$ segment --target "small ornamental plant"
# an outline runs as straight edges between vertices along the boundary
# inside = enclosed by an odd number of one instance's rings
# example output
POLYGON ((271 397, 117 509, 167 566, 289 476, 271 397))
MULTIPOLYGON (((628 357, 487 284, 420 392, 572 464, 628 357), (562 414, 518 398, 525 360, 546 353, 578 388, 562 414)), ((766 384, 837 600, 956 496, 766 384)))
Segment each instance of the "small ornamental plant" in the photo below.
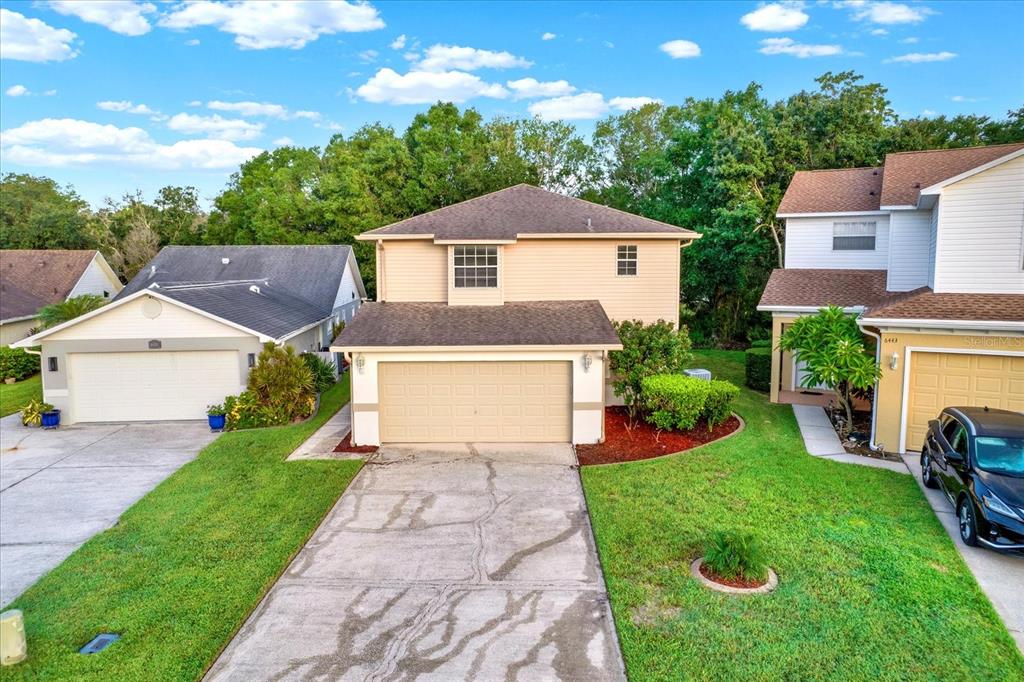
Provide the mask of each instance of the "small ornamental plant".
POLYGON ((222 404, 217 404, 208 406, 207 413, 208 416, 224 416, 227 412, 225 408, 222 404))
POLYGON ((48 403, 43 402, 37 399, 32 399, 22 408, 21 419, 23 425, 28 426, 37 427, 41 425, 43 414, 54 410, 54 406, 48 403))
POLYGON ((761 543, 754 534, 734 531, 717 531, 713 535, 706 551, 704 565, 713 577, 728 580, 738 580, 764 582, 768 575, 768 567, 761 543))

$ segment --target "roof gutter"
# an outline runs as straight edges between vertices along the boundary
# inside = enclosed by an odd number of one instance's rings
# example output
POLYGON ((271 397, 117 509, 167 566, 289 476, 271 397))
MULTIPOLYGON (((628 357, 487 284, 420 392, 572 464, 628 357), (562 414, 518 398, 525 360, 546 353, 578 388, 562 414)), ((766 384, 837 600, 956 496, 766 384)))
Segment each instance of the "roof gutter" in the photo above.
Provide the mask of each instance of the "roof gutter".
POLYGON ((1007 331, 1024 333, 1024 321, 1001 321, 967 320, 920 319, 898 318, 868 318, 861 319, 862 323, 877 327, 907 327, 933 329, 945 329, 983 331, 1007 331))
POLYGON ((38 313, 0 320, 0 325, 23 321, 34 319, 38 317, 38 313))
MULTIPOLYGON (((829 306, 827 304, 815 306, 798 306, 776 305, 758 305, 756 309, 763 312, 805 314, 814 314, 829 306)), ((847 313, 858 314, 866 311, 866 306, 859 305, 855 306, 847 306, 842 308, 843 312, 847 313)))
POLYGON ((332 319, 333 315, 329 315, 314 322, 302 327, 274 340, 277 345, 279 345, 296 336, 318 326, 328 319, 332 319))
POLYGON ((333 341, 329 351, 337 353, 358 353, 363 352, 382 353, 439 352, 507 352, 530 351, 616 351, 624 349, 621 344, 596 343, 592 344, 534 345, 487 345, 465 346, 376 346, 338 345, 333 341))

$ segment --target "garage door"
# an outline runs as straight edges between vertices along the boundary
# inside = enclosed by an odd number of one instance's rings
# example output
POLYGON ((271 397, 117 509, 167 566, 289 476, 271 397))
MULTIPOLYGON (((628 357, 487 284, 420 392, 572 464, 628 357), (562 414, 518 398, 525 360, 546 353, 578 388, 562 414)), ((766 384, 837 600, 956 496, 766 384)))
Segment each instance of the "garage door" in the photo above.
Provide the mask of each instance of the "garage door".
POLYGON ((569 362, 423 362, 419 363, 383 363, 379 365, 381 442, 569 442, 571 438, 571 367, 569 362))
POLYGON ((69 388, 74 420, 79 422, 106 421, 182 420, 205 419, 207 405, 223 402, 225 396, 239 393, 240 371, 237 351, 161 351, 149 352, 69 354, 69 388))
POLYGON ((945 406, 981 406, 1024 411, 1024 357, 1018 356, 920 352, 912 352, 907 407, 906 449, 918 450, 921 446, 930 420, 934 419, 945 406))

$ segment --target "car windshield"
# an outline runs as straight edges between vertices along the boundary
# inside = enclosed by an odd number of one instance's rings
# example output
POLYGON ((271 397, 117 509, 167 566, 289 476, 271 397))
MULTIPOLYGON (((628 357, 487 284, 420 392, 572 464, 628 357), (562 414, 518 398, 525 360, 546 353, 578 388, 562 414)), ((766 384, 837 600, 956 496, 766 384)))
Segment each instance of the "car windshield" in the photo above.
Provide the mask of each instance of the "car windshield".
POLYGON ((979 468, 992 473, 1017 477, 1024 477, 1024 438, 1007 438, 987 436, 978 436, 976 440, 977 464, 979 468))

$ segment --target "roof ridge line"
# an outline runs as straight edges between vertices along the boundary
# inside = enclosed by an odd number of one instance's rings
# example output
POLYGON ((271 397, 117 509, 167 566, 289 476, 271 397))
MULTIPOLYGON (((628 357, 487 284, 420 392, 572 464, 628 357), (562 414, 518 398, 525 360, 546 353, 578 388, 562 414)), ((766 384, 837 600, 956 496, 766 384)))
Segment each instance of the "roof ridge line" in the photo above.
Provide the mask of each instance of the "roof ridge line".
POLYGON ((972 145, 960 147, 952 147, 935 149, 917 150, 909 150, 897 152, 887 152, 886 156, 904 155, 911 154, 921 154, 938 153, 978 149, 997 148, 1001 147, 1018 146, 1024 147, 1024 140, 1021 141, 1005 143, 972 145))

